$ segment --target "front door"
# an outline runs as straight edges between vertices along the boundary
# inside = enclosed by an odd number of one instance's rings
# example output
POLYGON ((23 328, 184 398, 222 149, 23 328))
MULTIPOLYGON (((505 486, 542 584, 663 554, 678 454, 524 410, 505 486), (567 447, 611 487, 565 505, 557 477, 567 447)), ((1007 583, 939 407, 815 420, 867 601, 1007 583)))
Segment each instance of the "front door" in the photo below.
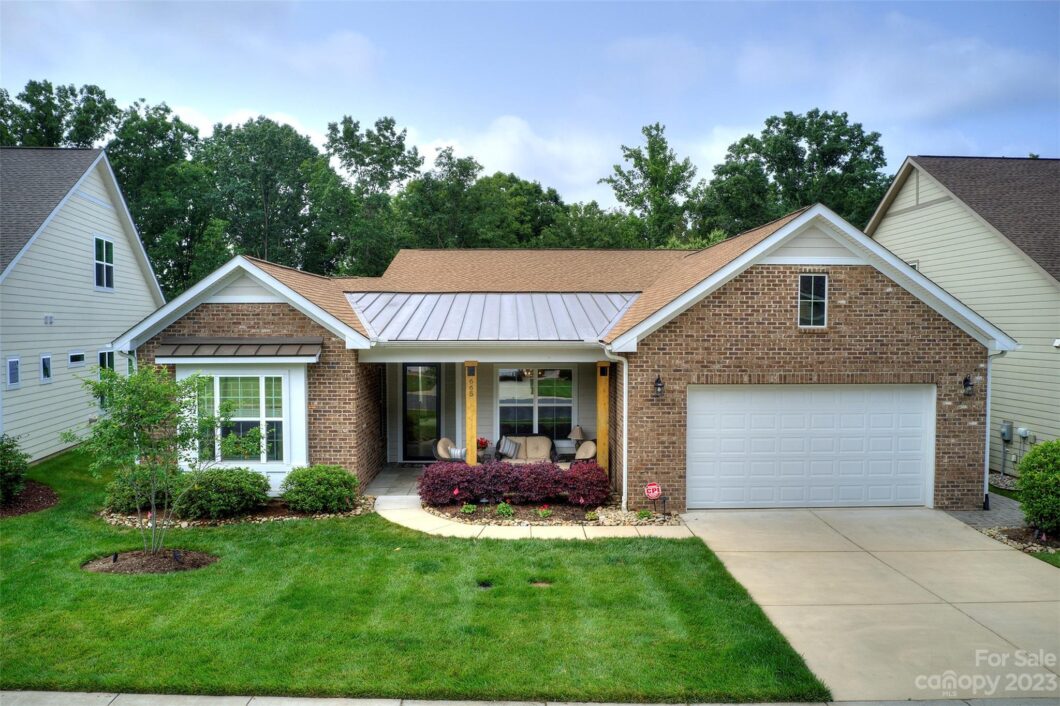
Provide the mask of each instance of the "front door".
POLYGON ((403 364, 403 459, 407 461, 426 460, 433 459, 432 445, 439 435, 441 400, 440 394, 441 372, 439 364, 403 364))

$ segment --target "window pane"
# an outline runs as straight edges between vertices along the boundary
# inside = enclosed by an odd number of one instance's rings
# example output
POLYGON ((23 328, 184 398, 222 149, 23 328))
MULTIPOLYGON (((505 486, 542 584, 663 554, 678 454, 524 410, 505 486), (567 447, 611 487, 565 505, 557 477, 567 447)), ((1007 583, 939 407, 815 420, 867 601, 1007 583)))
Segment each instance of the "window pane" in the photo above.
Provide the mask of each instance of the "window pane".
POLYGON ((42 357, 41 360, 41 372, 42 378, 46 380, 51 378, 51 357, 42 357))
POLYGON ((283 461, 283 423, 279 421, 270 421, 266 423, 266 434, 265 438, 267 451, 266 450, 266 461, 283 461))
POLYGON ((99 287, 104 287, 106 280, 104 272, 105 265, 97 262, 95 266, 95 285, 99 287))
POLYGON ((812 314, 811 325, 816 326, 825 326, 825 302, 815 302, 811 304, 812 310, 812 314))
MULTIPOLYGON (((260 428, 260 422, 256 421, 239 421, 231 423, 222 429, 222 437, 226 438, 231 434, 235 434, 240 437, 244 437, 249 433, 260 428)), ((253 453, 246 455, 242 455, 234 454, 224 455, 223 460, 248 461, 260 461, 260 453, 253 453)))
POLYGON ((113 243, 105 240, 105 255, 104 259, 106 263, 112 264, 114 262, 113 255, 113 243))
POLYGON ((565 439, 572 429, 572 406, 557 405, 553 406, 538 406, 538 433, 547 436, 552 439, 565 439))
POLYGON ((200 377, 197 382, 197 403, 198 413, 201 417, 214 416, 214 381, 212 377, 200 377))
POLYGON ((538 373, 538 404, 554 404, 571 403, 573 396, 573 371, 569 369, 540 369, 538 373))
POLYGON ((499 431, 501 436, 517 436, 533 434, 533 406, 508 406, 499 408, 499 431))
POLYGON ((801 275, 799 280, 800 288, 800 300, 807 299, 812 296, 813 288, 812 276, 801 275))
POLYGON ((20 368, 19 361, 13 360, 8 362, 8 385, 14 385, 20 383, 20 368))
POLYGON ((816 276, 812 278, 813 282, 813 294, 814 298, 820 301, 824 301, 826 294, 826 276, 816 276))
POLYGON ((104 265, 105 283, 105 288, 114 288, 114 276, 113 265, 104 265))
POLYGON ((104 260, 104 252, 105 248, 103 239, 97 239, 95 241, 95 260, 100 262, 104 260))
POLYGON ((500 404, 531 404, 533 399, 533 371, 521 369, 500 369, 498 375, 499 383, 498 398, 500 404))
POLYGON ((279 417, 283 416, 282 398, 282 377, 265 377, 265 413, 266 417, 279 417))
POLYGON ((260 402, 259 377, 220 377, 220 400, 222 404, 231 404, 229 411, 232 418, 248 417, 259 418, 260 414, 260 402))

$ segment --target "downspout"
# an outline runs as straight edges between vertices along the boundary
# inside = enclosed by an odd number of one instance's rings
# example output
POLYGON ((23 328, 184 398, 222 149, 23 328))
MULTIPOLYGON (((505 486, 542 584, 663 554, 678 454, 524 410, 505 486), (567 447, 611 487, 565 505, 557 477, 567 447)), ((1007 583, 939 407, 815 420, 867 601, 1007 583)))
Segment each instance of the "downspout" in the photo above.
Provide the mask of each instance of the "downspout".
POLYGON ((628 363, 625 357, 613 354, 609 346, 604 346, 604 354, 607 359, 620 364, 622 371, 622 385, 623 389, 622 402, 622 495, 621 507, 623 511, 627 511, 628 495, 628 375, 628 363))
POLYGON ((986 365, 986 375, 985 424, 986 428, 985 441, 984 474, 984 495, 983 510, 986 511, 990 510, 989 476, 990 472, 990 460, 992 429, 991 424, 991 368, 993 358, 1005 355, 1005 351, 1000 351, 993 354, 988 354, 986 365))

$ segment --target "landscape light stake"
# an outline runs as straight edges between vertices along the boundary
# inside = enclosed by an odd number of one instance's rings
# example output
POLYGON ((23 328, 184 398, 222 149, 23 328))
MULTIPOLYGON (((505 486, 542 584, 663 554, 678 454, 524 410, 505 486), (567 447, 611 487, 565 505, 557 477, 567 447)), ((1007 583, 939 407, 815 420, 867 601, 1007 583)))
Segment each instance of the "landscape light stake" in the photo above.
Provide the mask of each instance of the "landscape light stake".
POLYGON ((183 563, 181 553, 179 549, 174 549, 172 555, 175 562, 179 563, 183 563))
POLYGON ((118 559, 118 554, 119 553, 115 552, 112 557, 112 563, 117 563, 118 559))
POLYGON ((663 515, 667 513, 667 506, 668 496, 663 496, 659 499, 661 499, 663 511, 663 515))

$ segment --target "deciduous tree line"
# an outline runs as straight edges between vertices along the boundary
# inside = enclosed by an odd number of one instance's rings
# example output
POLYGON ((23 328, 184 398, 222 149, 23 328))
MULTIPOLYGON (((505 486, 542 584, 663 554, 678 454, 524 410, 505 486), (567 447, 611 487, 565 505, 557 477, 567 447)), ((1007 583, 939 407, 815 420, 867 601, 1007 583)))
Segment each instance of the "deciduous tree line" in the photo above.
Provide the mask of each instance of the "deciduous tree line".
POLYGON ((123 108, 99 86, 56 86, 47 81, 31 81, 15 96, 0 88, 0 145, 105 147, 167 297, 176 295, 238 252, 321 274, 379 275, 400 247, 700 248, 820 200, 857 225, 864 226, 889 183, 879 134, 850 121, 846 113, 813 110, 768 118, 761 133, 735 141, 709 179, 698 179, 694 165, 671 149, 661 123, 644 127, 642 145, 621 147, 622 161, 600 182, 610 184, 621 207, 605 209, 596 202, 566 203, 555 190, 510 173, 487 174, 473 157, 457 157, 449 147, 438 151, 430 167, 390 116, 366 126, 347 115, 329 125, 323 151, 290 126, 260 116, 239 125, 217 124, 206 138, 163 103, 153 106, 142 100, 123 108))

